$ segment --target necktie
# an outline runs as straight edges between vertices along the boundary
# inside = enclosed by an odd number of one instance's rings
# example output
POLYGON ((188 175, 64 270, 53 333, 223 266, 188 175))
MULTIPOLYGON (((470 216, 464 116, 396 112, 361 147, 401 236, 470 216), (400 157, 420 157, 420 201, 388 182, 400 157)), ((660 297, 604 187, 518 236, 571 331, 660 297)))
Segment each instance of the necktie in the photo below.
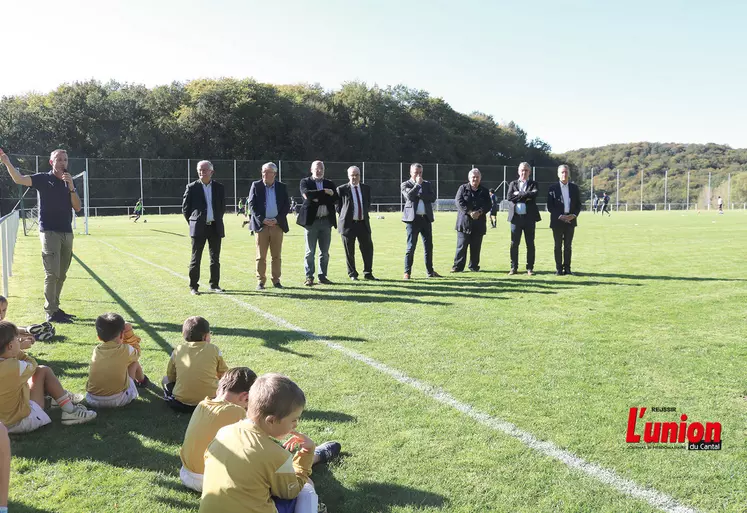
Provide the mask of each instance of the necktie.
POLYGON ((362 202, 360 196, 359 188, 357 187, 358 186, 354 187, 359 216, 360 217, 356 220, 363 220, 362 202))

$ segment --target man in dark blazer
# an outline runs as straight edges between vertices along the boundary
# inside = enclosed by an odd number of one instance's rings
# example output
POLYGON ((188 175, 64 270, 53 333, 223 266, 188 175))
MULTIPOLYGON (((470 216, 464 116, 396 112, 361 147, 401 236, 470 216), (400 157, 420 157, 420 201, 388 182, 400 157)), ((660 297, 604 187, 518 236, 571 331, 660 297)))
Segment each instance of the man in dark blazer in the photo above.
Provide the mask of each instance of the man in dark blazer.
POLYGON ((319 282, 325 284, 333 283, 327 278, 329 255, 329 249, 331 242, 331 229, 337 227, 336 214, 337 192, 333 182, 324 178, 324 163, 318 160, 311 163, 311 177, 301 180, 300 191, 304 200, 296 222, 305 229, 305 286, 314 286, 315 258, 317 243, 319 247, 319 282))
POLYGON ((200 267, 202 255, 206 240, 209 246, 210 264, 210 289, 215 292, 223 292, 219 285, 220 275, 220 253, 222 239, 225 235, 223 217, 225 210, 225 192, 222 184, 211 179, 214 171, 213 166, 210 161, 204 160, 198 163, 197 168, 199 179, 187 185, 183 198, 182 209, 183 214, 189 225, 192 242, 192 253, 189 267, 190 289, 192 294, 197 295, 199 287, 200 267))
POLYGON ((519 165, 518 172, 519 178, 510 183, 507 191, 508 209, 508 220, 511 230, 511 239, 510 252, 511 268, 508 275, 518 274, 519 248, 523 232, 527 250, 526 261, 527 275, 534 276, 535 248, 535 230, 536 224, 541 218, 536 202, 538 191, 538 183, 529 178, 531 170, 530 164, 523 162, 519 165))
POLYGON ((432 222, 434 221, 432 202, 436 200, 435 192, 430 182, 423 180, 423 165, 414 162, 410 167, 410 179, 401 184, 401 192, 406 201, 404 207, 402 221, 406 224, 407 240, 407 246, 405 258, 404 279, 408 281, 411 277, 412 266, 417 243, 418 234, 423 239, 425 262, 428 277, 442 277, 433 268, 432 222))
POLYGON ((550 215, 550 227, 553 231, 554 243, 554 253, 556 265, 556 275, 572 275, 571 265, 572 247, 572 242, 577 221, 581 208, 580 192, 578 186, 570 181, 570 173, 568 165, 560 165, 558 169, 559 182, 554 183, 548 188, 547 209, 550 215))
POLYGON ((491 201, 488 189, 480 185, 481 179, 481 173, 477 168, 473 168, 468 175, 469 182, 460 186, 457 192, 455 199, 458 211, 456 225, 456 230, 458 235, 456 253, 451 272, 460 272, 464 271, 468 246, 470 251, 469 267, 470 271, 479 271, 480 253, 483 238, 486 232, 487 216, 491 208, 491 201))
POLYGON ((357 281, 359 276, 355 264, 355 241, 358 240, 364 267, 364 280, 376 280, 372 272, 373 252, 369 214, 371 199, 370 186, 360 183, 361 175, 360 169, 356 166, 350 166, 347 171, 349 182, 337 188, 337 193, 340 199, 338 203, 339 223, 339 230, 345 251, 348 274, 352 281, 357 281))
POLYGON ((267 162, 262 167, 262 180, 253 182, 250 191, 248 202, 251 214, 250 223, 250 229, 255 233, 256 257, 256 276, 258 281, 257 290, 264 290, 266 279, 266 255, 269 247, 272 259, 271 268, 272 283, 275 288, 282 288, 281 279, 281 257, 283 237, 289 230, 287 218, 290 208, 289 198, 285 184, 276 181, 277 167, 273 162, 267 162))

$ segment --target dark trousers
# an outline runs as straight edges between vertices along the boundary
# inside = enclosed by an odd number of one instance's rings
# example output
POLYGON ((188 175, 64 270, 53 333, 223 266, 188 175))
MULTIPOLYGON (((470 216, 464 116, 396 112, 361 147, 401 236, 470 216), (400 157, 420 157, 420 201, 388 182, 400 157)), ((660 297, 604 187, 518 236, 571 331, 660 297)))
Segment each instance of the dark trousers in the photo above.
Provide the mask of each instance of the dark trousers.
POLYGON ((483 238, 483 234, 457 232, 457 242, 456 253, 454 261, 453 268, 458 271, 463 271, 465 267, 468 246, 470 255, 469 264, 469 269, 473 271, 478 271, 479 267, 481 247, 483 238))
POLYGON ((205 226, 205 232, 203 236, 199 237, 192 237, 192 253, 189 268, 190 288, 197 290, 199 286, 201 260, 204 247, 206 242, 208 243, 210 260, 210 286, 214 288, 219 287, 220 273, 220 253, 222 240, 217 231, 215 223, 205 226))
POLYGON ((345 234, 341 235, 346 257, 348 276, 353 277, 357 277, 358 273, 356 269, 355 258, 355 243, 357 238, 363 261, 363 269, 364 275, 372 275, 373 249, 373 245, 370 232, 366 228, 364 221, 350 221, 350 226, 345 234))
POLYGON ((561 271, 571 271, 572 244, 575 228, 572 224, 561 223, 552 227, 554 242, 554 254, 556 265, 556 270, 561 271))
POLYGON ((416 215, 414 221, 410 222, 406 222, 407 244, 405 259, 405 273, 411 273, 415 251, 417 246, 417 241, 418 235, 423 239, 425 264, 428 276, 434 273, 433 269, 432 256, 433 251, 432 236, 432 228, 430 220, 425 216, 420 216, 416 215))
POLYGON ((535 259, 535 232, 536 222, 523 220, 521 216, 515 214, 510 225, 511 231, 511 240, 510 251, 511 269, 518 270, 519 248, 521 242, 522 234, 523 233, 527 251, 526 260, 526 270, 533 270, 535 259))

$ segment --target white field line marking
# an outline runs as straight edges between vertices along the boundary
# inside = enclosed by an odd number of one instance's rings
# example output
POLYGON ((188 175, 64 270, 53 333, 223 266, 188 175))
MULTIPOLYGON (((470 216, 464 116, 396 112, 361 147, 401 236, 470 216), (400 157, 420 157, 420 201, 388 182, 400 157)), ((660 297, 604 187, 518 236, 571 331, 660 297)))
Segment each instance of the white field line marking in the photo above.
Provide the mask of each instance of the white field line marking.
MULTIPOLYGON (((404 384, 411 386, 425 395, 445 405, 452 407, 474 420, 494 430, 505 434, 518 440, 528 447, 544 455, 557 460, 572 468, 617 490, 624 495, 647 502, 651 506, 667 513, 700 513, 697 509, 682 504, 673 497, 653 489, 641 486, 633 481, 620 476, 616 472, 585 460, 549 441, 543 441, 513 424, 480 411, 468 404, 458 400, 445 391, 408 376, 400 371, 357 352, 298 327, 279 317, 264 311, 255 306, 228 295, 217 294, 280 326, 296 332, 311 340, 322 342, 328 347, 342 353, 355 360, 368 365, 404 384)), ((126 252, 102 240, 98 241, 123 254, 161 270, 182 280, 188 279, 188 277, 134 254, 126 252)))

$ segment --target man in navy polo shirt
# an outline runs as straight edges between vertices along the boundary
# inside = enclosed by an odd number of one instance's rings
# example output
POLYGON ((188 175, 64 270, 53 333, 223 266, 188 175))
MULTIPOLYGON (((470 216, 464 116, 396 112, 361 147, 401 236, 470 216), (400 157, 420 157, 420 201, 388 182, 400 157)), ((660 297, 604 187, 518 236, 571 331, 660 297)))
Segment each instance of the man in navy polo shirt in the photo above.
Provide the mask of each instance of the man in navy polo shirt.
POLYGON ((61 323, 71 323, 73 318, 59 307, 60 295, 72 257, 73 243, 72 220, 72 210, 81 211, 81 202, 74 185, 71 175, 67 172, 68 156, 66 150, 58 149, 52 152, 50 158, 51 171, 44 173, 38 173, 30 176, 22 175, 13 167, 8 156, 0 150, 0 161, 7 167, 13 181, 17 184, 35 188, 38 194, 39 216, 39 226, 45 277, 44 288, 46 321, 61 323))

